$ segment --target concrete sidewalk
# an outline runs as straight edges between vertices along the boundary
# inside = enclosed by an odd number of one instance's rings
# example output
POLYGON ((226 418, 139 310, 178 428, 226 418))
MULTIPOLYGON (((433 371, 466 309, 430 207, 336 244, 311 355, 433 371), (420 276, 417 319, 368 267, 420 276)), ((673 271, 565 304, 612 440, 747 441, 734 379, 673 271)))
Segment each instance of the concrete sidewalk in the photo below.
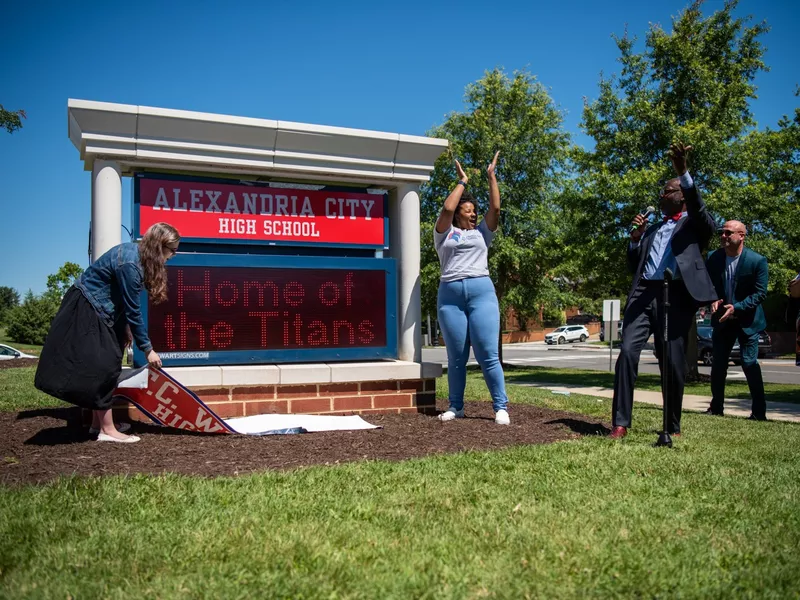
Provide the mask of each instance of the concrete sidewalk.
MULTIPOLYGON (((613 399, 613 390, 608 388, 534 382, 513 384, 547 389, 558 392, 566 392, 613 399)), ((767 401, 767 418, 771 420, 800 422, 800 404, 773 402, 767 401)), ((735 416, 748 417, 751 413, 751 402, 750 398, 740 399, 726 399, 724 409, 726 416, 735 416)), ((683 400, 683 411, 689 411, 704 412, 710 405, 712 397, 686 394, 683 400)), ((652 391, 634 390, 634 401, 661 406, 662 398, 660 391, 652 391)))

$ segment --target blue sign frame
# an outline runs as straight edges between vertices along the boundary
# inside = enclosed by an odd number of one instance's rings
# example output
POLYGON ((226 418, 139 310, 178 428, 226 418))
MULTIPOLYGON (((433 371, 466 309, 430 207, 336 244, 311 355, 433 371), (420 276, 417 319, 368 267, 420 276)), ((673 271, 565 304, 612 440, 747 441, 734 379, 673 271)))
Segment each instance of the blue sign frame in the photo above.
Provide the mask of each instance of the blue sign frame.
MULTIPOLYGON (((248 240, 182 237, 182 242, 205 244, 280 246, 300 246, 326 248, 349 248, 383 250, 389 250, 389 235, 388 194, 383 194, 384 236, 384 244, 351 244, 319 242, 310 242, 275 240, 248 240)), ((236 179, 229 179, 154 173, 136 173, 132 178, 133 191, 131 195, 132 201, 131 216, 133 237, 135 241, 141 240, 144 232, 140 231, 139 209, 140 199, 140 190, 139 183, 141 179, 157 179, 173 181, 192 181, 206 183, 216 183, 230 185, 265 185, 271 183, 267 181, 251 181, 236 179)), ((325 185, 320 191, 366 193, 367 188, 325 185)), ((295 183, 299 185, 307 185, 304 182, 280 182, 283 183, 295 183)))
MULTIPOLYGON (((381 270, 385 271, 385 293, 386 345, 381 347, 249 350, 194 352, 208 356, 189 358, 168 358, 169 352, 165 351, 162 360, 164 366, 204 366, 265 364, 311 362, 329 362, 359 360, 395 359, 398 355, 397 348, 397 280, 395 259, 382 258, 255 255, 204 253, 179 253, 168 262, 168 270, 171 266, 202 267, 253 267, 302 269, 381 270)), ((134 351, 134 366, 142 366, 147 363, 144 354, 135 346, 134 351)), ((146 293, 142 292, 140 299, 144 321, 148 323, 148 301, 146 293)), ((160 355, 159 348, 153 348, 160 355)))

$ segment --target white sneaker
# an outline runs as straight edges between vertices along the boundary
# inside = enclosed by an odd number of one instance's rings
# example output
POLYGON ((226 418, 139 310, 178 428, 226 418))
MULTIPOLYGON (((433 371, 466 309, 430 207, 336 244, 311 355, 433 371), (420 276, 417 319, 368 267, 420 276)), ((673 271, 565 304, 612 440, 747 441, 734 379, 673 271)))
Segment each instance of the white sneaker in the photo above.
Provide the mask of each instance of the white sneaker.
POLYGON ((501 425, 510 425, 510 419, 509 415, 507 411, 502 409, 497 411, 495 417, 495 423, 501 425))
POLYGON ((439 420, 444 422, 453 420, 457 418, 464 418, 465 413, 463 408, 456 411, 452 409, 449 409, 443 413, 438 416, 439 420))
POLYGON ((135 443, 141 440, 138 436, 132 435, 126 437, 122 439, 113 437, 106 434, 102 432, 98 433, 97 442, 127 443, 135 443))

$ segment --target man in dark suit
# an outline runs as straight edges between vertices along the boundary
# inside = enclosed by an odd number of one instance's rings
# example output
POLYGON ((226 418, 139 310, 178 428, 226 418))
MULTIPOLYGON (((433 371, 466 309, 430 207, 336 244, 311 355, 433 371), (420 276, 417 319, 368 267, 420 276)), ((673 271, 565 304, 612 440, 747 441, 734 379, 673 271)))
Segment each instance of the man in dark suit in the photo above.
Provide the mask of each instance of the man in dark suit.
POLYGON ((766 420, 766 407, 763 380, 758 358, 758 345, 759 333, 767 326, 762 305, 767 293, 768 279, 768 267, 766 258, 744 246, 746 227, 739 221, 732 220, 726 222, 721 231, 721 248, 712 253, 707 260, 707 269, 720 299, 712 303, 712 371, 711 376, 712 402, 706 413, 723 416, 725 386, 729 357, 734 343, 738 339, 741 353, 742 367, 746 377, 752 400, 752 413, 750 418, 756 420, 766 420))
POLYGON ((688 336, 697 308, 718 299, 706 269, 703 253, 715 231, 715 222, 709 214, 687 169, 687 156, 692 147, 674 143, 670 148, 670 157, 678 177, 667 182, 660 195, 660 207, 665 219, 649 227, 643 215, 636 216, 628 250, 628 267, 634 274, 633 285, 627 299, 624 314, 625 332, 619 357, 616 364, 612 416, 613 427, 610 437, 619 439, 625 436, 631 423, 634 384, 637 378, 640 354, 649 336, 654 333, 662 380, 668 382, 668 391, 664 398, 668 413, 667 430, 669 434, 680 434, 681 411, 685 378, 685 358, 688 336), (670 367, 665 371, 662 351, 664 320, 663 287, 666 272, 673 272, 674 278, 669 285, 668 338, 667 349, 670 367))

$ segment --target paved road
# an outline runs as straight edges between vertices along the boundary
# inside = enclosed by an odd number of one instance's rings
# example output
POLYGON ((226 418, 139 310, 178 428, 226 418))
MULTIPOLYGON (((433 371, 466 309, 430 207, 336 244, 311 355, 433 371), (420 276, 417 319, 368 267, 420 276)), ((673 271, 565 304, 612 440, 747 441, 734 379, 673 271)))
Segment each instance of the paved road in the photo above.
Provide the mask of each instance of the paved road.
MULTIPOLYGON (((503 345, 504 362, 519 366, 545 366, 555 368, 567 368, 593 370, 609 370, 609 349, 605 347, 599 348, 588 343, 582 344, 578 343, 562 346, 548 346, 541 342, 503 345)), ((760 359, 764 381, 775 383, 788 383, 800 385, 800 368, 796 367, 793 360, 760 359)), ((640 373, 658 373, 658 365, 651 349, 645 349, 642 353, 640 363, 640 373)), ((423 361, 436 362, 446 366, 447 361, 445 348, 423 348, 423 361)), ((728 380, 744 380, 745 376, 740 367, 730 364, 728 372, 728 380)), ((700 366, 700 373, 710 374, 710 367, 700 366)), ((615 348, 611 362, 612 371, 618 353, 615 348)), ((472 353, 469 363, 476 364, 472 353)))

